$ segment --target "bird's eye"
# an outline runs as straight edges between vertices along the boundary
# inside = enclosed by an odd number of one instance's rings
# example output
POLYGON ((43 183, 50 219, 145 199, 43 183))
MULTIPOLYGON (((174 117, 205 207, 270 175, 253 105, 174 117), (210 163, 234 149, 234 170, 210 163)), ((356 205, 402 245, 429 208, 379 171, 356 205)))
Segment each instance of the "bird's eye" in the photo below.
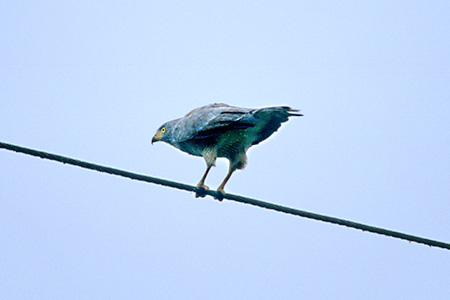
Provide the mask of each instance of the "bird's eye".
POLYGON ((164 126, 162 129, 161 127, 161 133, 165 133, 166 130, 164 126))

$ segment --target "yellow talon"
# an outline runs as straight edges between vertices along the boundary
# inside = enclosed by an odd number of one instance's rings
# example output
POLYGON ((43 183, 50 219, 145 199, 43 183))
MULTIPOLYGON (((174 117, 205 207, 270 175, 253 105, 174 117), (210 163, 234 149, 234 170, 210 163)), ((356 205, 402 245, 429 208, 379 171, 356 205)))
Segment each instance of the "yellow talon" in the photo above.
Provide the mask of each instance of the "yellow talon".
POLYGON ((209 190, 209 187, 203 184, 198 184, 197 186, 198 188, 202 188, 206 190, 209 190))
POLYGON ((222 201, 225 194, 225 193, 224 189, 219 187, 217 190, 218 194, 219 195, 215 196, 216 199, 220 201, 222 201))
MULTIPOLYGON (((196 186, 200 189, 207 190, 209 190, 209 187, 203 184, 200 184, 200 183, 196 186)), ((206 195, 203 193, 197 193, 197 191, 195 197, 197 198, 201 197, 205 197, 206 195)))

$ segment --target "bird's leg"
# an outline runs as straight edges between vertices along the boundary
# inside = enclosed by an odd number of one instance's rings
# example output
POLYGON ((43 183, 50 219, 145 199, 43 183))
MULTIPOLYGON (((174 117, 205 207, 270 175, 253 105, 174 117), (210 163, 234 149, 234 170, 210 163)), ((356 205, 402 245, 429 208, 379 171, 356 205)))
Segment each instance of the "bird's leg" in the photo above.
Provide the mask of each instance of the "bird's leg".
POLYGON ((217 191, 223 195, 225 194, 224 188, 226 184, 235 170, 238 169, 234 166, 229 165, 231 166, 230 167, 228 173, 223 181, 217 189, 217 191))
MULTIPOLYGON (((213 165, 207 165, 207 168, 204 174, 201 179, 197 185, 197 187, 202 189, 207 190, 210 188, 204 184, 206 178, 212 166, 213 165)), ((197 192, 195 196, 196 198, 200 197, 204 197, 206 195, 203 195, 198 193, 197 192)))
POLYGON ((202 151, 202 155, 205 160, 207 167, 207 168, 204 174, 197 185, 197 187, 201 190, 198 192, 196 192, 196 197, 205 197, 206 195, 203 190, 207 190, 209 189, 204 183, 207 176, 212 166, 214 167, 217 156, 217 148, 207 147, 202 151))
POLYGON ((205 180, 212 166, 213 165, 208 165, 206 170, 203 176, 197 185, 197 187, 201 187, 205 189, 210 189, 205 185, 204 184, 205 180))
POLYGON ((217 192, 223 197, 215 197, 220 200, 222 200, 225 193, 224 188, 226 184, 235 170, 244 168, 247 160, 245 151, 242 151, 237 155, 228 160, 230 160, 230 164, 228 173, 223 181, 217 189, 217 192))

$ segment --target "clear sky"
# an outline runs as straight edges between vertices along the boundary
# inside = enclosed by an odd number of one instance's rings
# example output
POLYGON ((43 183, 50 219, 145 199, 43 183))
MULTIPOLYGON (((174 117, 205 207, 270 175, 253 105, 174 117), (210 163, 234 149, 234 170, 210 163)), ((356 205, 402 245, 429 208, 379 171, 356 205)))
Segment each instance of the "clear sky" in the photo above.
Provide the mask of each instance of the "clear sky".
MULTIPOLYGON (((226 191, 275 203, 438 240, 450 243, 450 1, 30 1, 0 1, 0 141, 16 144, 113 167, 196 185, 205 169, 204 160, 183 153, 165 144, 149 144, 154 133, 163 122, 183 116, 193 108, 216 102, 245 107, 288 105, 302 110, 304 117, 289 120, 275 135, 249 151, 247 169, 235 173, 227 185, 226 191)), ((194 194, 104 174, 2 150, 0 154, 0 299, 445 299, 450 293, 450 251, 444 250, 257 208, 234 202, 194 198, 194 194)), ((228 163, 221 158, 205 183, 216 189, 227 172, 228 163)))

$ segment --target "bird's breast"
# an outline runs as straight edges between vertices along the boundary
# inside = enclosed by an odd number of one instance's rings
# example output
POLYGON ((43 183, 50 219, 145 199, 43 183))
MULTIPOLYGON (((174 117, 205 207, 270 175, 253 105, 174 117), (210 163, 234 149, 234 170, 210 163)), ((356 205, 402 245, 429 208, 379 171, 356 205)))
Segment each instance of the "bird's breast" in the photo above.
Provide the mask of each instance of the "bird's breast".
POLYGON ((173 144, 174 146, 182 151, 195 156, 202 156, 203 149, 206 147, 201 143, 197 143, 192 140, 182 142, 173 144))

